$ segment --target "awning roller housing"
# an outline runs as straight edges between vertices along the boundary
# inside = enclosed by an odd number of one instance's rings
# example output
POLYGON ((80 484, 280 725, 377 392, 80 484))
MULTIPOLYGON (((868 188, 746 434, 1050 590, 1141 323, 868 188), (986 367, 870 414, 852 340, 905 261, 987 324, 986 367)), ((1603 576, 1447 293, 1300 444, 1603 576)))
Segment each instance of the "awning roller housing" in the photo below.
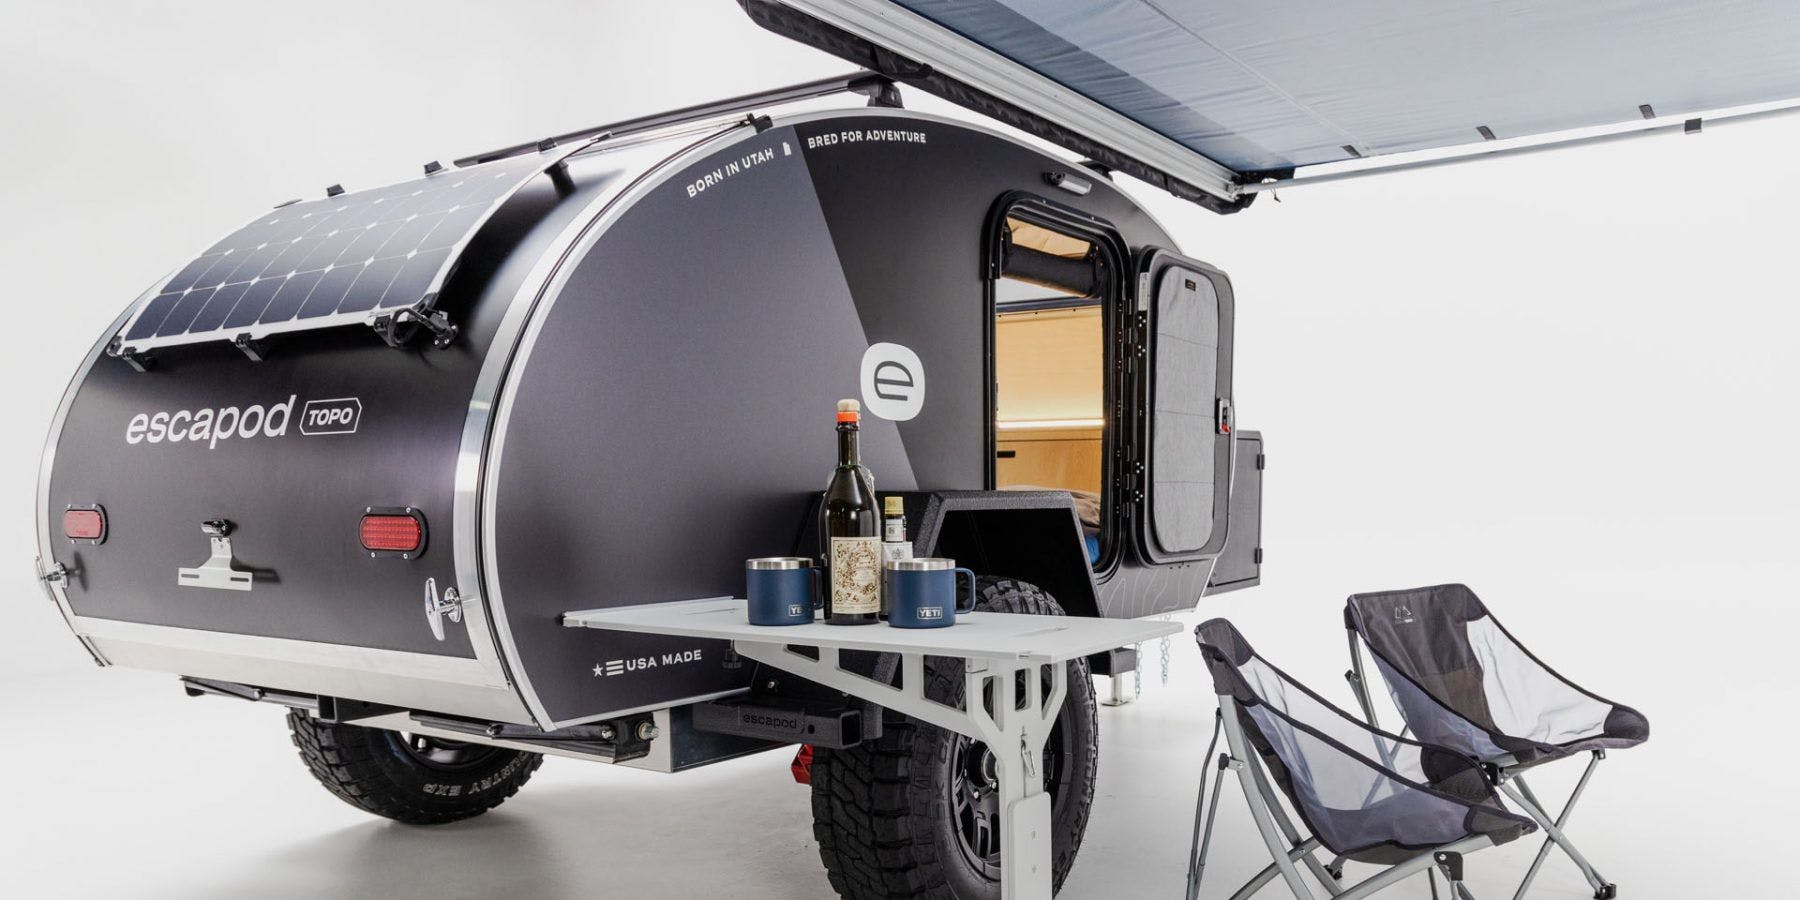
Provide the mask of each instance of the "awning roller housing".
POLYGON ((1684 119, 1739 107, 1800 99, 1800 8, 1785 0, 1613 0, 1574 4, 1555 0, 1372 0, 1353 4, 1299 0, 1117 0, 1093 5, 1047 0, 740 0, 767 27, 969 106, 1225 212, 1240 207, 1250 197, 1241 187, 1311 166, 1381 158, 1420 151, 1480 154, 1489 140, 1529 139, 1583 129, 1647 131, 1647 120, 1684 119))

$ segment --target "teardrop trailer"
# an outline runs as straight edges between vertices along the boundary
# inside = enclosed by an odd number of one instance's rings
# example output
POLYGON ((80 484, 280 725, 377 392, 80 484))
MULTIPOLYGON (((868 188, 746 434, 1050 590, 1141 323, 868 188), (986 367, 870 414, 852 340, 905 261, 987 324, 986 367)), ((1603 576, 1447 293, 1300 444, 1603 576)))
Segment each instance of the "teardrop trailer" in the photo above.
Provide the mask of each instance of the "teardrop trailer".
MULTIPOLYGON (((997 892, 1001 858, 990 751, 978 742, 740 656, 722 641, 570 628, 564 613, 738 594, 745 557, 816 552, 813 504, 833 453, 827 411, 853 391, 865 401, 864 457, 883 492, 903 495, 918 553, 953 557, 980 574, 984 610, 1122 619, 1191 608, 1200 593, 1255 585, 1260 437, 1231 427, 1231 283, 1220 270, 1177 254, 1175 240, 1097 168, 1077 165, 985 128, 898 108, 890 80, 864 74, 756 95, 469 158, 403 184, 282 205, 227 236, 135 301, 89 353, 56 414, 40 478, 40 572, 54 601, 96 662, 175 673, 188 691, 285 705, 299 754, 328 790, 364 810, 417 825, 454 821, 497 806, 529 779, 544 754, 671 772, 796 744, 808 746, 821 856, 844 896, 889 896, 895 882, 972 897, 997 892), (933 819, 915 834, 912 861, 872 875, 861 862, 906 815, 933 819), (760 110, 839 91, 871 97, 870 105, 769 117, 760 110), (930 784, 895 785, 890 774, 924 764, 930 784)), ((1067 695, 1044 750, 1043 787, 1052 799, 1057 883, 1074 860, 1092 799, 1097 751, 1094 675, 1127 673, 1135 655, 1123 647, 1068 663, 1067 695)), ((890 683, 901 679, 894 654, 845 651, 844 667, 890 683)), ((940 659, 925 674, 942 702, 961 695, 961 661, 940 659)))
MULTIPOLYGON (((1173 237, 1110 180, 1117 171, 1223 214, 1274 188, 1441 162, 1382 162, 1382 155, 1645 116, 1640 134, 1700 131, 1700 119, 1657 121, 1673 104, 1620 107, 1606 80, 1557 78, 1555 96, 1495 109, 1478 123, 1438 95, 1491 95, 1479 65, 1411 97, 1401 30, 1379 21, 1362 38, 1322 46, 1313 23, 1250 74, 1220 63, 1178 102, 1098 54, 1165 53, 1166 20, 1111 19, 1141 42, 1059 21, 1056 34, 994 4, 872 0, 742 0, 758 24, 878 72, 800 85, 484 153, 401 184, 295 203, 264 213, 153 286, 100 337, 57 410, 39 477, 39 571, 50 597, 96 662, 175 673, 189 692, 285 705, 299 754, 326 788, 362 810, 421 825, 475 816, 510 797, 549 754, 669 773, 797 744, 810 748, 815 836, 832 885, 845 897, 1044 895, 1069 872, 1084 831, 1096 764, 1094 675, 1117 675, 1135 664, 1125 639, 1043 667, 1044 679, 975 678, 958 655, 830 648, 783 660, 668 621, 740 591, 745 557, 816 553, 812 506, 832 452, 825 411, 846 394, 865 403, 864 453, 883 493, 903 496, 917 552, 951 557, 981 573, 985 609, 1122 625, 1260 581, 1261 436, 1234 427, 1232 290, 1223 272, 1179 254, 1173 237), (1023 762, 1044 798, 1054 868, 1023 895, 1001 866, 1018 866, 1000 743, 948 726, 949 710, 1009 720, 1016 694, 1044 700, 1049 721, 1023 762), (898 108, 896 82, 941 96, 1091 160, 1077 164, 986 128, 898 108), (1325 69, 1337 122, 1323 120, 1286 90, 1325 69), (864 95, 869 107, 781 114, 784 104, 834 94, 864 95), (1296 168, 1369 157, 1363 172, 1295 175, 1296 168), (1385 60, 1382 66, 1327 65, 1339 51, 1385 60), (827 652, 862 688, 824 671, 827 652)), ((1653 100, 1685 87, 1682 114, 1796 95, 1800 86, 1734 43, 1749 34, 1777 49, 1793 45, 1785 10, 1745 3, 1731 15, 1770 15, 1755 28, 1710 10, 1723 38, 1670 55, 1621 48, 1608 62, 1656 61, 1631 76, 1653 100)), ((1660 15, 1608 9, 1600 22, 1557 17, 1558 32, 1655 39, 1660 15)), ((1614 133, 1452 157, 1526 152, 1631 133, 1614 133)), ((1463 47, 1498 33, 1475 14, 1463 47)), ((936 647, 972 652, 960 624, 936 647)))

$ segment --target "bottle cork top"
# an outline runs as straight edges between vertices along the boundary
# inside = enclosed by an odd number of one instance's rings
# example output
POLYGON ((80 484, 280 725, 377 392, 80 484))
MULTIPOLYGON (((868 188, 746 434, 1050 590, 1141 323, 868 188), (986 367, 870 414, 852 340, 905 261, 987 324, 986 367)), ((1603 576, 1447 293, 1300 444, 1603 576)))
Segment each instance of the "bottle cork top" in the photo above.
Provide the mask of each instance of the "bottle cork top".
POLYGON ((846 399, 838 400, 836 420, 841 423, 850 422, 858 422, 860 418, 860 404, 856 399, 846 399))
POLYGON ((902 497, 895 495, 890 495, 884 499, 884 511, 885 515, 904 515, 904 501, 902 497))

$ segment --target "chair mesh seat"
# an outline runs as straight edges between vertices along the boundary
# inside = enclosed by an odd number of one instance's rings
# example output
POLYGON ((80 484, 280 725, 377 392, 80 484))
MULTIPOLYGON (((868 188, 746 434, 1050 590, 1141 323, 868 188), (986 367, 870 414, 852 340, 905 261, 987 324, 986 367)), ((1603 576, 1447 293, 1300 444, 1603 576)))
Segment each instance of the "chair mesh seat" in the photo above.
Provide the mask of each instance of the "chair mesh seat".
POLYGON ((1362 862, 1392 866, 1433 848, 1483 834, 1499 845, 1536 829, 1532 822, 1505 809, 1476 759, 1458 751, 1374 730, 1335 707, 1256 654, 1240 633, 1227 620, 1215 619, 1195 629, 1217 693, 1235 698, 1244 733, 1274 780, 1320 843, 1336 854, 1362 862))
POLYGON ((1630 747, 1648 740, 1648 720, 1638 711, 1593 694, 1567 680, 1525 649, 1496 619, 1469 588, 1459 583, 1422 588, 1352 595, 1346 607, 1346 626, 1362 637, 1405 720, 1419 740, 1454 748, 1484 761, 1509 760, 1508 768, 1522 768, 1592 750, 1630 747))

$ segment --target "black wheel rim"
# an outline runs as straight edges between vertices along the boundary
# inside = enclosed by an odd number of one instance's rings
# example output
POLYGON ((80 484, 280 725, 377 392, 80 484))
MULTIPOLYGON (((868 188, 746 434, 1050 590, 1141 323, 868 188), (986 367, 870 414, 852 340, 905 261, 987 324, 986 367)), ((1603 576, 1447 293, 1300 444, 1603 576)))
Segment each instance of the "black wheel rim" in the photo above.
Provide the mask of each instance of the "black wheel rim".
POLYGON ((412 733, 390 732, 390 740, 402 754, 423 767, 436 771, 449 772, 463 771, 484 763, 500 752, 504 752, 501 748, 412 733))
MULTIPOLYGON (((983 742, 964 736, 956 736, 951 756, 948 786, 953 816, 953 826, 961 852, 971 868, 988 880, 999 881, 1001 872, 1001 825, 998 790, 992 754, 983 742)), ((1071 752, 1060 711, 1045 745, 1042 763, 1045 793, 1051 797, 1053 808, 1061 807, 1065 762, 1071 752)), ((1022 682, 1015 689, 1019 707, 1025 706, 1025 692, 1022 682)), ((1049 692, 1049 678, 1044 676, 1044 692, 1049 692)), ((991 695, 985 701, 991 710, 991 695)))

